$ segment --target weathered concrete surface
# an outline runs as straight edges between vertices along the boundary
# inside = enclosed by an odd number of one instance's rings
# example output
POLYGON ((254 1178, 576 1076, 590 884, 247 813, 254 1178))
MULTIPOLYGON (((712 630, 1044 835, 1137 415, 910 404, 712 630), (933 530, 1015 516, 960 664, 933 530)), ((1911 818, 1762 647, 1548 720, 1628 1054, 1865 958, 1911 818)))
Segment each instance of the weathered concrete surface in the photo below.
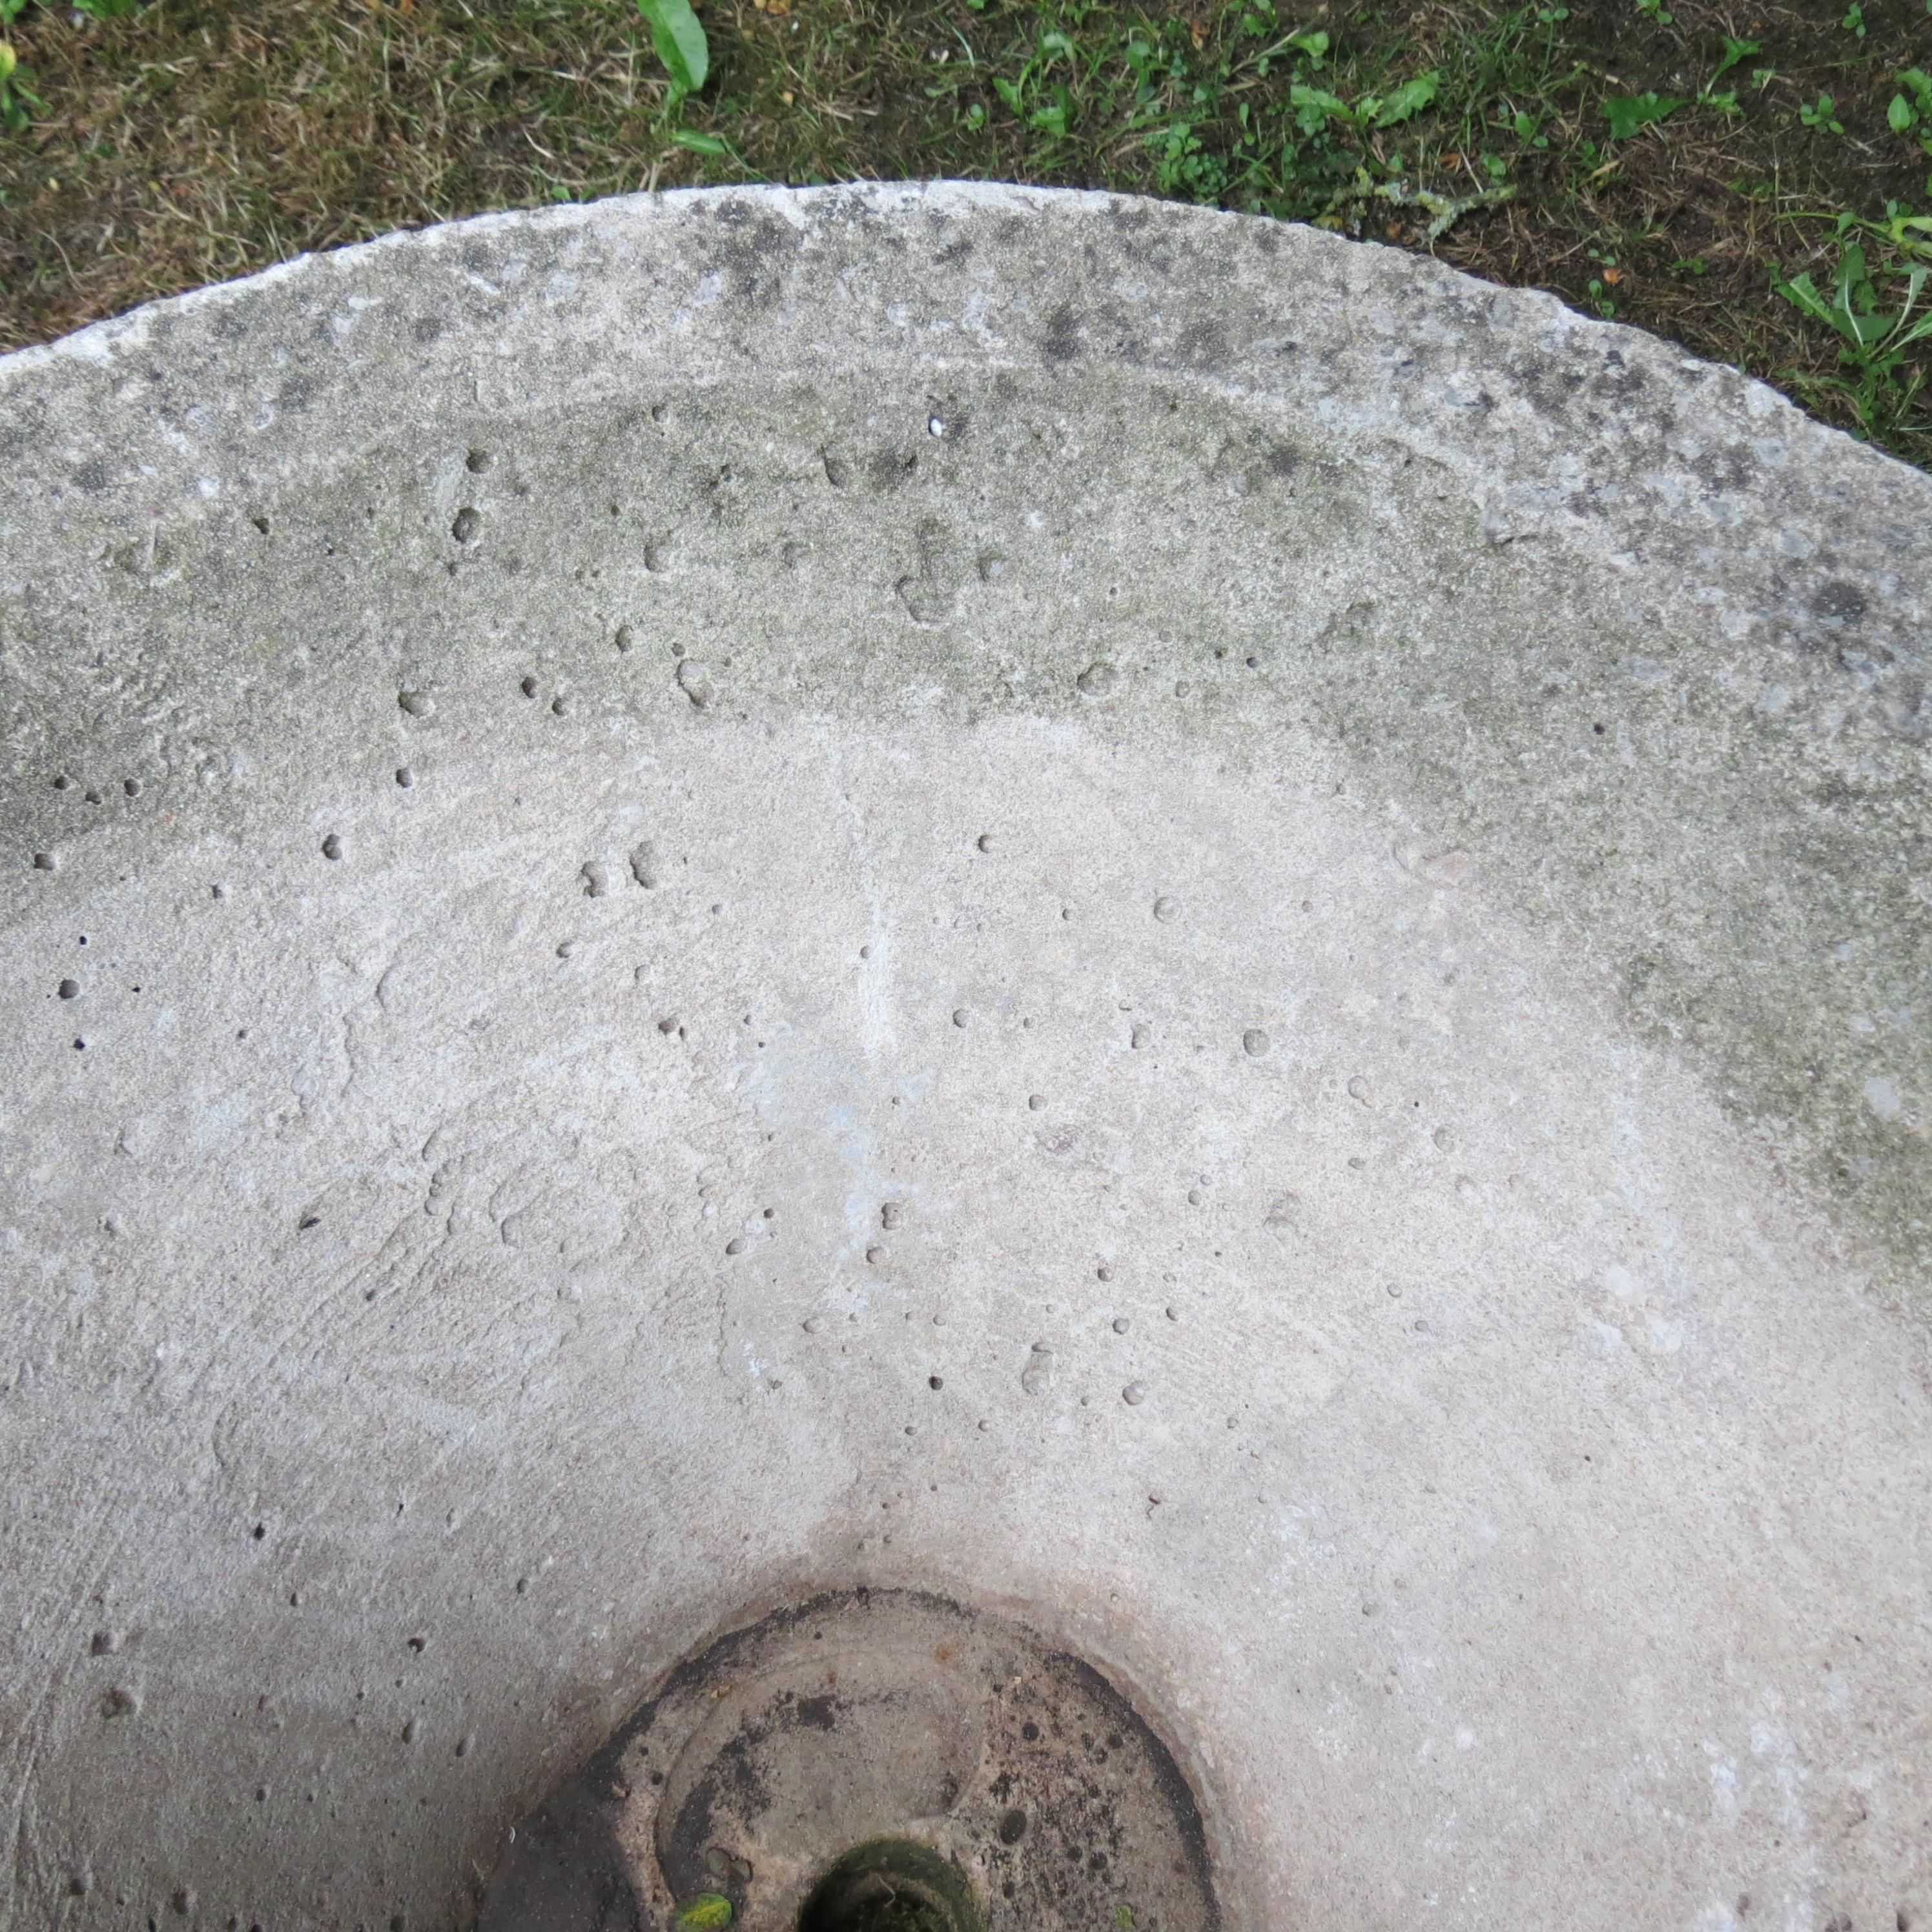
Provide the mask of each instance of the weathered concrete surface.
POLYGON ((814 1588, 903 1582, 1016 1608, 1143 1687, 1201 1790, 1223 1906, 1238 1927, 1892 1928, 1932 1922, 1927 731, 1932 484, 1664 344, 1377 249, 1250 220, 1094 197, 951 188, 669 197, 481 220, 300 263, 0 362, 6 766, 0 1600, 1 1926, 460 1923, 505 1827, 710 1631, 814 1588))

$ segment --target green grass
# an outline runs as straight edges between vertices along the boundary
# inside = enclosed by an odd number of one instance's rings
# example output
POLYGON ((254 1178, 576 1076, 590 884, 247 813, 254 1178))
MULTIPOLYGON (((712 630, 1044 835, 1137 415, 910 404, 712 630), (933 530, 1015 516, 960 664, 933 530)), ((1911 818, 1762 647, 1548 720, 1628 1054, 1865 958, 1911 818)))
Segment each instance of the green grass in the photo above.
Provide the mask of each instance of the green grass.
POLYGON ((671 87, 631 0, 156 0, 104 19, 29 7, 10 31, 34 105, 0 141, 0 343, 38 340, 152 296, 254 269, 296 253, 468 212, 698 182, 953 176, 1109 187, 1289 218, 1420 250, 1500 282, 1548 287, 1588 312, 1637 322, 1779 385, 1818 414, 1932 467, 1925 302, 1914 272, 1932 263, 1932 14, 1925 0, 1744 8, 1641 0, 1502 8, 1433 0, 1401 8, 1212 3, 1174 9, 1082 1, 709 0, 710 78, 688 99, 671 87))

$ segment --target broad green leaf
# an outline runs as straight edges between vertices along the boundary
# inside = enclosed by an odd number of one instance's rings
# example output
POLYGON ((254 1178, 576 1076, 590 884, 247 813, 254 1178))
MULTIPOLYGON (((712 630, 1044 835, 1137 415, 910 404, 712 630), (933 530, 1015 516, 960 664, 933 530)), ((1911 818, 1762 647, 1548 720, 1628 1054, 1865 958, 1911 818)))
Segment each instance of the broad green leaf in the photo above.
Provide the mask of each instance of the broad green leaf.
POLYGON ((1870 278, 1863 249, 1855 245, 1845 249, 1838 272, 1834 319, 1840 332, 1861 349, 1882 342, 1894 326, 1892 320, 1877 312, 1877 293, 1870 278))
POLYGON ((1854 244, 1844 249, 1836 275, 1836 308, 1848 326, 1845 332, 1862 346, 1876 340, 1886 333, 1888 326, 1876 313, 1877 295, 1869 272, 1863 247, 1854 244))
POLYGON ((727 143, 719 137, 687 129, 680 129, 674 131, 670 137, 674 142, 696 153, 712 157, 725 157, 730 152, 727 143))
POLYGON ((675 86, 684 94, 696 93, 703 87, 709 74, 709 52, 706 37, 688 0, 637 0, 639 11, 650 28, 653 46, 675 86))
POLYGON ((1387 127, 1406 119, 1430 104, 1437 96, 1439 78, 1438 73, 1432 71, 1406 82, 1382 102, 1374 117, 1374 124, 1378 128, 1387 127))
POLYGON ((1903 331, 1892 346, 1900 350, 1932 335, 1932 308, 1907 328, 1905 326, 1932 270, 1917 266, 1910 272, 1905 304, 1897 323, 1903 331))
POLYGON ((1070 103, 1069 92, 1064 86, 1056 86, 1054 100, 1038 108, 1028 117, 1029 124, 1058 138, 1065 136, 1070 103))
POLYGON ((1622 140, 1633 136, 1643 126, 1660 122, 1685 104, 1680 98, 1660 95, 1652 91, 1639 96, 1610 98, 1603 103, 1612 136, 1622 140))
POLYGON ((1710 77, 1712 84, 1732 67, 1740 63, 1749 56, 1762 51, 1761 44, 1755 41, 1735 39, 1726 34, 1724 37, 1724 53, 1710 77))
POLYGON ((714 1932, 714 1929, 730 1927, 734 1918, 734 1910, 729 1898, 717 1893, 701 1893, 678 1907, 674 1916, 676 1924, 692 1932, 714 1932))
POLYGON ((1839 326, 1832 310, 1814 285, 1808 270, 1787 280, 1778 277, 1774 270, 1772 284, 1774 289, 1803 313, 1835 328, 1839 326))
POLYGON ((1887 114, 1888 124, 1894 132, 1904 133, 1915 124, 1918 118, 1917 112, 1902 94, 1895 94, 1888 104, 1887 114))
POLYGON ((1298 83, 1291 86, 1290 102, 1295 110, 1298 124, 1304 133, 1312 134, 1319 131, 1330 117, 1349 118, 1346 106, 1336 95, 1322 89, 1298 83))

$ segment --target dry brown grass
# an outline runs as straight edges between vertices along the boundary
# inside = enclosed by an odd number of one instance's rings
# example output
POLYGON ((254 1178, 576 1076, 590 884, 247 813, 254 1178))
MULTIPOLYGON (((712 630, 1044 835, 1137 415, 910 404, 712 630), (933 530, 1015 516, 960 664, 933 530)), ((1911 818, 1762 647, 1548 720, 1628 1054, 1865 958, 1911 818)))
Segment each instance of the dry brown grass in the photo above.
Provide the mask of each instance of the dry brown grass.
MULTIPOLYGON (((101 24, 36 8, 13 31, 46 110, 26 133, 0 138, 0 345, 39 340, 157 296, 248 272, 291 255, 476 211, 702 181, 951 176, 1114 186, 1257 208, 1426 246, 1420 218, 1346 192, 1354 163, 1381 172, 1397 153, 1414 183, 1452 194, 1492 184, 1494 154, 1514 198, 1464 216, 1435 247, 1447 260, 1502 282, 1542 286, 1780 382, 1831 418, 1856 427, 1860 408, 1840 388, 1837 340, 1772 290, 1772 268, 1830 277, 1840 214, 1868 224, 1932 202, 1932 158, 1885 122, 1894 73, 1932 47, 1924 0, 1869 0, 1862 39, 1844 24, 1846 0, 1796 8, 1677 4, 1668 24, 1640 17, 1634 0, 1512 10, 1438 0, 1400 10, 1315 5, 1252 34, 1239 0, 1162 10, 1138 4, 880 4, 880 0, 710 0, 715 76, 688 124, 730 144, 722 157, 697 154, 671 139, 662 80, 628 0, 158 0, 128 18, 101 24), (1320 26, 1333 45, 1313 78, 1351 101, 1394 77, 1439 73, 1439 99, 1409 124, 1309 141, 1294 129, 1286 64, 1256 71, 1258 47, 1294 26, 1320 26), (1730 72, 1738 112, 1694 104, 1628 141, 1607 141, 1603 100, 1646 89, 1694 98, 1729 36, 1763 48, 1730 72), (1843 136, 1803 126, 1799 107, 1829 93, 1843 136), (1016 114, 995 81, 1029 89, 1016 114), (1534 136, 1498 124, 1522 112, 1534 136)), ((1866 422, 1901 453, 1932 461, 1932 428, 1921 402, 1866 422)), ((1915 234, 1858 231, 1888 300, 1902 292, 1915 234)), ((1922 356, 1900 371, 1892 403, 1927 368, 1922 356)))

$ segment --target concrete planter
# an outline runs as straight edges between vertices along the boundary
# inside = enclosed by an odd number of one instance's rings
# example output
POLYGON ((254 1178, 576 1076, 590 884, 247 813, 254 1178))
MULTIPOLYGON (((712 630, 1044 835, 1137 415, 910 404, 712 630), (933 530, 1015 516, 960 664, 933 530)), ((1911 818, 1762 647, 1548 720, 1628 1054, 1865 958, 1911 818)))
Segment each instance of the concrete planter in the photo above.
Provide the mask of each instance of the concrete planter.
POLYGON ((714 1636, 824 1591, 910 1589, 1012 1617, 1130 1693, 1196 1798, 1224 1922, 1238 1928, 1877 1928, 1932 1925, 1931 861, 1927 799, 1932 482, 1666 344, 1384 250, 1247 219, 1093 196, 946 186, 680 195, 474 220, 298 262, 1 360, 0 662, 7 704, 0 1346, 0 1928, 466 1924, 516 1820, 714 1636))

